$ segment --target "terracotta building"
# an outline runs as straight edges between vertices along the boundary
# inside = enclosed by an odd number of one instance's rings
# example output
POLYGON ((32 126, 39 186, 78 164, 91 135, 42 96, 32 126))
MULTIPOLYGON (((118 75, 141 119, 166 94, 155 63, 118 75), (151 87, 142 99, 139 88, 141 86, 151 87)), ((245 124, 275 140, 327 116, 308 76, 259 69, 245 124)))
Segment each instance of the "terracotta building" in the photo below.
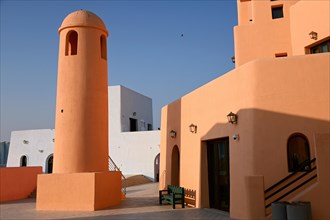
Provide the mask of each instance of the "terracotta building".
POLYGON ((237 0, 238 26, 234 27, 235 45, 235 69, 195 90, 163 108, 161 121, 160 190, 170 184, 183 186, 194 194, 194 205, 201 208, 206 207, 219 209, 229 213, 230 217, 237 219, 271 219, 272 209, 271 204, 277 201, 301 201, 310 202, 313 219, 329 219, 330 196, 329 189, 329 159, 330 119, 329 115, 330 67, 330 1, 237 0))

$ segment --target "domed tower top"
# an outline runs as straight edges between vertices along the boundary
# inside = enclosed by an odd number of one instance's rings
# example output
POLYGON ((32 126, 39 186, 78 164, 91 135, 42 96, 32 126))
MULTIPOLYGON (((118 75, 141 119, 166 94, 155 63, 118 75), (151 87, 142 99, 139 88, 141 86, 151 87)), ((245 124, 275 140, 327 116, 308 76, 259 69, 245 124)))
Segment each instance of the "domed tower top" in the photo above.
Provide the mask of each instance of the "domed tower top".
POLYGON ((101 18, 92 12, 85 10, 79 10, 69 14, 63 21, 58 31, 59 31, 59 34, 63 29, 73 27, 89 27, 99 29, 105 32, 108 37, 108 32, 104 23, 101 18))

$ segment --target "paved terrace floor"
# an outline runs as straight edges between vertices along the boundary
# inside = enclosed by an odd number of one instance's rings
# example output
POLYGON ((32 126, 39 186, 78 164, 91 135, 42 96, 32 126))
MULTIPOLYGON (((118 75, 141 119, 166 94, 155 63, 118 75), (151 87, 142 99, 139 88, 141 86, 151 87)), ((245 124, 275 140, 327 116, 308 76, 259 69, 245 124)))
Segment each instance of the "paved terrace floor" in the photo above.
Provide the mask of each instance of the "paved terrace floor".
POLYGON ((66 219, 79 220, 77 219, 86 220, 105 220, 109 219, 118 220, 127 220, 131 219, 137 220, 141 219, 146 220, 153 219, 169 219, 174 220, 178 219, 183 220, 187 219, 188 220, 230 220, 227 214, 217 210, 211 209, 201 209, 185 207, 183 210, 179 204, 176 209, 172 209, 172 205, 158 205, 158 183, 151 183, 129 187, 127 189, 127 198, 123 201, 121 205, 106 210, 94 211, 35 211, 36 203, 35 198, 28 199, 0 204, 0 220, 9 219, 26 219, 30 220, 35 219, 66 219))

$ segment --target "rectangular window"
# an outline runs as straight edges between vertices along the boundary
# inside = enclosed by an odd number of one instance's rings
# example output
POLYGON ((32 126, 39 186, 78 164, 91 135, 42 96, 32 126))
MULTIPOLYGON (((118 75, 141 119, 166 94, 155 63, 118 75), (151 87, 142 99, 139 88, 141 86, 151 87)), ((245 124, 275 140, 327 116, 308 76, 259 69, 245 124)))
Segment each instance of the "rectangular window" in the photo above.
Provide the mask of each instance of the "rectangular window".
POLYGON ((273 6, 272 9, 272 19, 276 19, 285 17, 283 15, 283 5, 279 5, 281 6, 273 6))
POLYGON ((310 48, 310 52, 311 54, 320 53, 330 52, 330 40, 328 40, 326 41, 321 43, 317 45, 310 48))
POLYGON ((283 57, 287 57, 287 53, 278 53, 274 55, 276 56, 274 57, 278 58, 283 57))
POLYGON ((130 130, 131 132, 138 131, 137 126, 137 119, 129 118, 130 122, 130 130))

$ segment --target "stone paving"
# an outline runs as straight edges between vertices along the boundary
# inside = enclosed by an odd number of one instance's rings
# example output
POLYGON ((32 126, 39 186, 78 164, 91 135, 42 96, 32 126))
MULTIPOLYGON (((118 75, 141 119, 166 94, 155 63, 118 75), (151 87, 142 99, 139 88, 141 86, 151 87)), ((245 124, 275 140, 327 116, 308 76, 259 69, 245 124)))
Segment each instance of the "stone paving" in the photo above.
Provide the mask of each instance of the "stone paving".
POLYGON ((86 220, 104 220, 111 219, 115 220, 138 219, 136 220, 142 219, 146 220, 153 219, 162 219, 203 220, 230 220, 227 213, 224 213, 218 210, 210 209, 199 209, 186 207, 183 210, 179 204, 176 209, 172 209, 172 205, 164 205, 160 206, 158 203, 158 183, 151 183, 147 184, 129 187, 127 189, 127 198, 123 201, 121 205, 106 210, 94 211, 48 211, 35 211, 35 198, 28 199, 0 204, 0 220, 11 219, 25 219, 29 220, 36 219, 66 219, 79 220, 77 219, 86 220))

